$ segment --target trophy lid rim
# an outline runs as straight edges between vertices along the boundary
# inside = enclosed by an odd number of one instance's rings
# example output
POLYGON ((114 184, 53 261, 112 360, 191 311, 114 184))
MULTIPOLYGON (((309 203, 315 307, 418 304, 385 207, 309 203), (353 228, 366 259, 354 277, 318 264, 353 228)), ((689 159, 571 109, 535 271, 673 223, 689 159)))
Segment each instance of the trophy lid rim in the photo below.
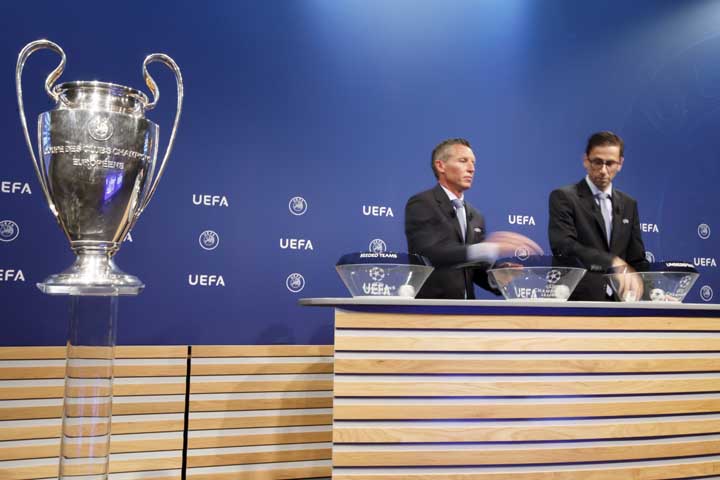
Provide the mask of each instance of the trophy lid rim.
POLYGON ((88 87, 99 88, 109 90, 119 90, 126 95, 138 97, 144 104, 149 103, 149 98, 145 93, 137 89, 114 83, 98 81, 70 81, 58 84, 53 87, 53 92, 59 94, 64 90, 74 87, 88 87))

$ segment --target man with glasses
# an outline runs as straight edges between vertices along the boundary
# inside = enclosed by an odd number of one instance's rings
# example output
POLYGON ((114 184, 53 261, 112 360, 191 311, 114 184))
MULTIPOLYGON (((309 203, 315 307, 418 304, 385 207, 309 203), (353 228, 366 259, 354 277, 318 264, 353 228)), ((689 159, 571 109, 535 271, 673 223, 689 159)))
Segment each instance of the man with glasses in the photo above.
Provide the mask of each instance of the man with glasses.
POLYGON ((603 275, 611 268, 620 274, 616 277, 620 284, 620 295, 628 300, 639 299, 642 295, 642 285, 637 275, 622 275, 622 272, 632 272, 636 269, 643 269, 647 264, 644 245, 642 241, 637 203, 632 197, 614 188, 612 182, 623 166, 624 143, 620 137, 609 131, 594 133, 588 140, 583 160, 587 175, 579 183, 554 190, 549 196, 549 240, 553 254, 580 258, 588 271, 569 300, 608 301, 614 299, 603 275))

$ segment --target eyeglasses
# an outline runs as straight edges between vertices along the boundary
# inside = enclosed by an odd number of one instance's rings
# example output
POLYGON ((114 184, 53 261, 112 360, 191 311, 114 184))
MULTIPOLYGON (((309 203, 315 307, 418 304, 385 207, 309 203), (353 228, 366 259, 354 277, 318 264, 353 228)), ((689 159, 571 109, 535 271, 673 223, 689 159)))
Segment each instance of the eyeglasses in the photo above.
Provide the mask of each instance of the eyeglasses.
POLYGON ((597 158, 588 159, 591 166, 594 170, 601 170, 605 165, 609 170, 613 170, 619 167, 620 163, 619 161, 611 160, 605 160, 597 158))

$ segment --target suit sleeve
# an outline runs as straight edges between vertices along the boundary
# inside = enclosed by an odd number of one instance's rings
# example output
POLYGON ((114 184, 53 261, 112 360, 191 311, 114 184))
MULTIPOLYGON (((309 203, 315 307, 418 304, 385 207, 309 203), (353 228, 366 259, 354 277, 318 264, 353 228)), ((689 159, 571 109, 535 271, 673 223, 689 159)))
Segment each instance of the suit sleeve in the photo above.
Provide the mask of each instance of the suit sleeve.
POLYGON ((435 267, 451 266, 465 262, 467 254, 465 246, 457 243, 451 236, 455 234, 453 229, 448 227, 444 219, 438 215, 434 206, 428 203, 423 197, 416 195, 408 200, 405 210, 405 232, 408 244, 408 252, 426 256, 435 267))
POLYGON ((571 201, 561 188, 551 193, 549 199, 549 222, 548 229, 550 246, 554 255, 570 256, 579 258, 589 270, 598 272, 607 270, 612 264, 613 254, 581 244, 578 240, 575 217, 576 212, 571 201))
POLYGON ((641 233, 637 203, 636 201, 633 201, 633 216, 634 218, 632 232, 626 255, 625 261, 635 269, 641 271, 646 271, 649 265, 649 264, 645 256, 645 249, 641 233))

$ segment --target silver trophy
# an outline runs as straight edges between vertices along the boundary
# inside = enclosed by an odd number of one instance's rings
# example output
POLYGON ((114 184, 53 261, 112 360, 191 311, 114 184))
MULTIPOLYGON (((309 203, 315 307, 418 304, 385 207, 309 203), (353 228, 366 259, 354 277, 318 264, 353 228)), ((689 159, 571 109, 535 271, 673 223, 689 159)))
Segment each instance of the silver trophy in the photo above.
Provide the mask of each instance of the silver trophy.
POLYGON ((145 57, 142 70, 146 83, 153 95, 152 103, 142 91, 115 84, 95 81, 68 82, 52 86, 62 73, 66 63, 65 52, 56 44, 47 40, 37 40, 25 46, 19 55, 16 70, 16 88, 21 122, 36 173, 51 211, 64 231, 77 258, 73 265, 61 273, 50 276, 37 286, 45 293, 67 295, 136 295, 145 287, 137 277, 124 273, 116 267, 113 257, 154 194, 163 173, 173 145, 182 107, 183 85, 181 73, 177 65, 169 56, 156 53, 145 57), (34 153, 24 111, 21 77, 24 66, 29 56, 40 49, 50 49, 61 56, 61 63, 47 76, 44 89, 55 102, 55 108, 40 115, 38 121, 38 157, 34 153), (168 145, 160 166, 156 169, 159 132, 159 126, 145 118, 145 112, 156 107, 160 93, 146 67, 153 62, 161 62, 174 72, 177 84, 177 109, 168 145))

